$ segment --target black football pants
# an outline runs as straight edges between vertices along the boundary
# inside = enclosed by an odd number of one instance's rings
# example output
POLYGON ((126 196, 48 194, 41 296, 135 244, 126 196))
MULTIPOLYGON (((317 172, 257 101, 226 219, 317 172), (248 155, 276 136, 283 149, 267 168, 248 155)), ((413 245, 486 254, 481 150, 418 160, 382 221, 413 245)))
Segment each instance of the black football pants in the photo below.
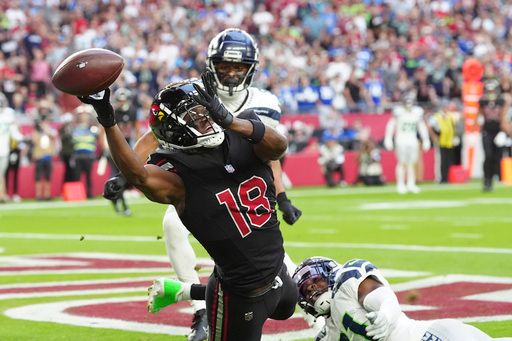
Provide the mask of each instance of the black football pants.
POLYGON ((483 166, 484 176, 484 183, 492 186, 492 182, 494 175, 499 175, 500 169, 500 163, 502 156, 502 148, 495 145, 494 140, 497 132, 488 132, 484 130, 482 133, 482 139, 485 158, 483 166))
POLYGON ((262 334, 263 323, 269 318, 279 320, 284 320, 290 317, 294 312, 298 297, 297 287, 292 279, 288 274, 284 265, 279 275, 282 281, 282 286, 270 290, 266 293, 257 297, 249 298, 233 292, 223 286, 219 278, 214 273, 210 277, 207 285, 206 296, 206 305, 209 328, 209 341, 260 341, 262 334))

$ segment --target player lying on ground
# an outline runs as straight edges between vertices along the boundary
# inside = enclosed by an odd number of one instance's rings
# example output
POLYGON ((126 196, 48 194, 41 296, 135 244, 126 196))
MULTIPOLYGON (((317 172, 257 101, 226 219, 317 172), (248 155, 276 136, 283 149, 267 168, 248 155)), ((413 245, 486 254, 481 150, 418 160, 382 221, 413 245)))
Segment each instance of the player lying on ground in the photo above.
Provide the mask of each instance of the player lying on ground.
POLYGON ((398 341, 480 341, 493 340, 489 336, 476 328, 453 319, 442 319, 431 321, 418 321, 407 317, 400 307, 397 297, 379 270, 369 261, 359 259, 351 260, 340 266, 334 260, 322 257, 312 257, 304 260, 298 267, 293 277, 299 289, 299 306, 309 314, 326 317, 326 324, 323 331, 318 334, 314 341, 335 341, 342 340, 363 341, 367 340, 398 341))
MULTIPOLYGON (((401 309, 397 297, 379 270, 370 261, 355 259, 340 265, 332 259, 321 257, 312 257, 304 260, 298 267, 293 277, 299 289, 299 306, 307 313, 316 317, 323 316, 327 319, 324 329, 316 336, 315 341, 365 341, 369 340, 392 341, 488 341, 493 339, 476 328, 453 319, 442 319, 431 321, 419 321, 408 318, 401 309)), ((165 287, 161 292, 165 292, 163 298, 170 304, 183 300, 204 299, 205 285, 184 283, 169 278, 162 282, 165 287)))

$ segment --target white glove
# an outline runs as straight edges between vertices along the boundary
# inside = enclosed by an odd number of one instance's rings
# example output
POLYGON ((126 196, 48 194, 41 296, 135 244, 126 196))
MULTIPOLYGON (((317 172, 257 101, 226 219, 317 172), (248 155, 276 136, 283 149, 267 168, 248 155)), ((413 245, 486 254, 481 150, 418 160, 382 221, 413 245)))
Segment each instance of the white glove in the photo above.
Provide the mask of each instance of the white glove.
POLYGON ((391 326, 392 322, 388 318, 385 313, 380 311, 378 312, 371 312, 365 315, 372 324, 366 327, 366 332, 367 336, 371 337, 375 340, 379 340, 384 339, 388 332, 391 326))
POLYGON ((502 131, 501 131, 495 136, 494 140, 494 144, 498 147, 508 147, 512 145, 512 140, 508 137, 506 133, 502 131))
POLYGON ((431 145, 430 140, 427 139, 423 141, 422 146, 423 151, 428 151, 430 149, 431 145))
POLYGON ((393 143, 392 139, 390 139, 386 138, 384 141, 384 145, 385 149, 389 151, 393 150, 393 143))
POLYGON ((321 341, 326 339, 327 335, 327 330, 325 324, 323 327, 318 333, 315 337, 314 341, 321 341))

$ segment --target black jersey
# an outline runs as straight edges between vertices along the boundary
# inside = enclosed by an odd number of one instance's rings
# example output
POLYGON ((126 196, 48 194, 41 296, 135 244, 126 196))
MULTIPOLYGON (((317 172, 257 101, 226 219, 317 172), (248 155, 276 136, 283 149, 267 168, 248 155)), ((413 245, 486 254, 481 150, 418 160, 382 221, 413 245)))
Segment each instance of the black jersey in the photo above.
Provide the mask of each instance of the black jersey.
POLYGON ((269 165, 263 162, 255 155, 252 144, 235 132, 225 131, 225 141, 217 148, 195 153, 189 153, 177 150, 154 153, 148 163, 155 164, 166 170, 174 172, 180 176, 184 182, 186 190, 185 208, 180 217, 185 225, 215 261, 217 271, 225 284, 233 289, 243 291, 255 289, 272 282, 282 265, 284 255, 283 242, 275 209, 276 199, 273 174, 269 165))
POLYGON ((485 95, 480 100, 480 109, 482 114, 484 118, 484 122, 482 128, 485 131, 494 135, 496 135, 500 130, 500 114, 503 109, 505 102, 503 97, 501 96, 493 100, 488 99, 485 95))

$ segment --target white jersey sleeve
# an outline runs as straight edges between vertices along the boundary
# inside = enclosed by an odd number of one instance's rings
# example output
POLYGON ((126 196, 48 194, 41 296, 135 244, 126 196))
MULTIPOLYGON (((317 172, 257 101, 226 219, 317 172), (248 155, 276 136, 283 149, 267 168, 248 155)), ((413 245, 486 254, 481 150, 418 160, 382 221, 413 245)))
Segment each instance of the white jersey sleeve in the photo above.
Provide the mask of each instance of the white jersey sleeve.
POLYGON ((276 128, 280 121, 281 115, 281 110, 278 98, 268 91, 252 87, 248 87, 248 94, 246 99, 242 106, 236 111, 233 113, 236 115, 248 109, 252 109, 259 117, 263 123, 272 127, 272 128, 276 128))
POLYGON ((369 276, 373 276, 384 285, 390 286, 377 268, 369 261, 359 259, 355 259, 347 262, 337 271, 335 283, 333 289, 333 298, 331 304, 331 314, 326 323, 326 336, 323 340, 329 341, 336 340, 368 341, 365 330, 369 322, 366 317, 367 311, 359 304, 358 297, 358 289, 361 282, 369 276))
POLYGON ((396 109, 399 113, 397 117, 396 128, 396 132, 395 139, 396 143, 409 143, 413 141, 417 141, 418 130, 420 121, 423 119, 423 109, 417 106, 414 106, 409 108, 399 107, 396 109))

